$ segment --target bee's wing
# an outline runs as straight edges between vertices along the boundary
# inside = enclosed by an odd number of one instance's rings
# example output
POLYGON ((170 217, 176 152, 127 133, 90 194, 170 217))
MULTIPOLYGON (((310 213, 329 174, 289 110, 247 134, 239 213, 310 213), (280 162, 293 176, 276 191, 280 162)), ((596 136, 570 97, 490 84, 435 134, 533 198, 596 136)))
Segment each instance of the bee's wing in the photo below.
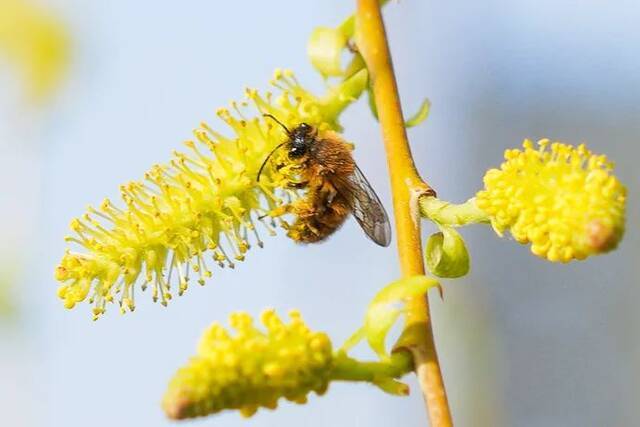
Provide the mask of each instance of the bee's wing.
POLYGON ((362 173, 358 167, 355 165, 354 173, 345 177, 339 176, 332 177, 332 181, 338 192, 344 196, 350 206, 352 214, 370 239, 379 245, 385 247, 389 246, 391 238, 391 229, 388 216, 382 204, 366 178, 362 173))

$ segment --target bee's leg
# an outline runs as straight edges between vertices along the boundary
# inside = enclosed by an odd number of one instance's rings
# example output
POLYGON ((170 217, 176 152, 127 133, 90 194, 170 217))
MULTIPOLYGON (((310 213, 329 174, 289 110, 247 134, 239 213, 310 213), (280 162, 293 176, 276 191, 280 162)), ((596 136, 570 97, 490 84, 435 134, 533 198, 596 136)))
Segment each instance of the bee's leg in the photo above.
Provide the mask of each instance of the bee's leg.
POLYGON ((334 186, 327 182, 324 186, 323 191, 326 192, 326 205, 327 207, 331 205, 334 201, 335 197, 338 193, 334 186))
POLYGON ((288 163, 283 162, 281 163, 276 164, 275 168, 277 171, 281 171, 282 169, 286 169, 287 171, 296 172, 296 173, 301 171, 305 169, 302 165, 288 163))
POLYGON ((310 232, 312 235, 319 236, 321 233, 319 229, 309 222, 305 222, 303 226, 299 226, 296 231, 304 235, 309 235, 310 232))

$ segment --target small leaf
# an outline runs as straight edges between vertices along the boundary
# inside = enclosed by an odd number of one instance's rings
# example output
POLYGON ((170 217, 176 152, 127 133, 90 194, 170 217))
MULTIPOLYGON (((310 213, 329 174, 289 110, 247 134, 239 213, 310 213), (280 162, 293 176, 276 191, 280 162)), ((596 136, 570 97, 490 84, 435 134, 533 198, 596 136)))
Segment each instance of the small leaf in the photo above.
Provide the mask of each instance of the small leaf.
POLYGON ((340 349, 345 352, 349 351, 364 339, 366 336, 365 328, 361 327, 344 342, 340 349))
POLYGON ((375 119, 378 120, 378 115, 375 97, 375 96, 372 88, 370 84, 367 91, 368 95, 368 104, 371 112, 375 119))
POLYGON ((429 99, 425 98, 421 105, 419 110, 410 118, 405 122, 405 127, 408 128, 416 126, 420 124, 425 121, 428 117, 430 112, 431 103, 429 99))
POLYGON ((429 288, 437 286, 438 282, 425 276, 414 276, 403 279, 393 282, 384 288, 378 293, 370 304, 366 315, 364 328, 367 340, 371 348, 377 353, 380 358, 384 359, 388 358, 388 353, 385 348, 385 340, 388 333, 404 309, 403 300, 407 298, 425 294, 429 288))
POLYGON ((447 278, 456 278, 461 277, 467 274, 470 268, 470 259, 463 239, 454 228, 446 226, 440 226, 441 232, 431 235, 427 241, 426 250, 426 263, 428 268, 431 273, 438 277, 447 278))
MULTIPOLYGON (((429 115, 431 104, 429 99, 425 98, 418 111, 410 118, 405 122, 405 127, 410 128, 419 125, 427 119, 429 115)), ((368 102, 370 110, 375 119, 379 121, 378 116, 376 103, 375 96, 373 89, 370 84, 367 90, 368 94, 368 102)))
POLYGON ((344 72, 344 78, 345 80, 356 74, 358 72, 366 68, 366 65, 363 58, 360 54, 356 52, 350 62, 347 66, 344 72))
POLYGON ((348 42, 348 38, 340 29, 324 27, 318 27, 313 30, 307 46, 307 52, 311 62, 314 67, 325 78, 332 76, 339 76, 343 75, 343 70, 341 64, 342 53, 348 42))
POLYGON ((382 377, 374 379, 373 384, 380 388, 383 392, 397 396, 405 396, 409 395, 410 391, 409 386, 406 384, 388 377, 382 377))
MULTIPOLYGON (((326 95, 320 100, 325 116, 330 117, 338 117, 341 111, 358 99, 367 86, 369 77, 367 69, 362 69, 337 85, 329 87, 326 95)), ((340 129, 338 124, 334 123, 336 129, 340 129)))
POLYGON ((374 304, 369 308, 365 322, 365 329, 368 343, 374 352, 382 359, 388 357, 388 353, 385 348, 385 340, 389 330, 395 323, 402 312, 402 308, 399 304, 395 305, 391 303, 386 304, 374 304))

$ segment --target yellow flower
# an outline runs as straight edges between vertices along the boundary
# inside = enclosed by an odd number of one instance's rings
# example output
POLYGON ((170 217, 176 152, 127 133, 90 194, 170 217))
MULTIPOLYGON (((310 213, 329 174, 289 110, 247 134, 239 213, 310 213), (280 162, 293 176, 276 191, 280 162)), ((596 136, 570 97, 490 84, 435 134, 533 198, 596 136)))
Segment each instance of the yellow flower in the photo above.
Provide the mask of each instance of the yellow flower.
POLYGON ((184 367, 180 369, 170 383, 163 400, 163 408, 170 419, 182 419, 208 415, 227 409, 237 409, 245 416, 251 416, 260 407, 275 409, 280 397, 298 403, 306 403, 307 395, 312 391, 322 395, 327 389, 333 359, 331 342, 326 334, 312 331, 306 325, 297 311, 290 312, 291 323, 285 324, 271 309, 262 313, 261 320, 266 329, 266 333, 254 327, 252 318, 246 313, 235 313, 230 318, 230 323, 237 333, 231 336, 220 324, 214 324, 205 332, 198 347, 197 355, 184 367))
POLYGON ((67 33, 63 25, 51 14, 25 0, 0 0, 0 55, 4 56, 22 72, 26 86, 30 95, 35 98, 41 98, 51 92, 58 84, 68 64, 69 48, 69 42, 67 33))
MULTIPOLYGON (((305 323, 298 311, 290 311, 290 323, 284 323, 273 310, 265 310, 260 319, 266 331, 256 327, 248 314, 241 312, 230 315, 230 324, 236 330, 234 335, 217 323, 212 324, 202 336, 195 355, 175 375, 169 384, 162 401, 163 410, 170 419, 186 419, 214 414, 228 409, 237 410, 244 416, 251 416, 261 407, 275 410, 281 398, 300 404, 306 403, 309 393, 314 392, 318 395, 324 395, 331 381, 367 382, 392 395, 406 396, 409 392, 408 386, 396 380, 413 369, 413 360, 408 352, 397 352, 379 361, 361 361, 348 356, 345 348, 333 352, 331 341, 325 333, 312 331, 305 323)), ((351 338, 349 347, 358 342, 351 338)))
POLYGON ((519 243, 531 243, 531 251, 536 255, 552 261, 568 262, 574 259, 582 260, 591 255, 607 252, 616 247, 624 232, 626 189, 613 174, 613 165, 606 156, 593 154, 583 145, 576 147, 543 139, 538 142, 538 148, 529 140, 524 141, 523 150, 514 149, 505 151, 505 161, 499 169, 488 170, 484 178, 485 189, 477 194, 476 204, 488 214, 495 230, 500 236, 507 228, 519 243))
POLYGON ((94 305, 94 319, 105 312, 106 302, 112 302, 118 293, 121 311, 134 309, 134 295, 139 276, 143 275, 142 291, 150 284, 154 301, 160 300, 164 306, 172 296, 170 289, 173 281, 177 282, 178 294, 184 293, 193 274, 201 285, 212 275, 211 263, 234 268, 234 261, 243 261, 252 241, 262 247, 258 224, 271 235, 281 219, 263 219, 267 214, 285 201, 296 197, 297 193, 286 187, 284 177, 266 167, 259 183, 256 179, 258 171, 269 152, 286 138, 283 129, 261 114, 271 114, 290 127, 305 122, 323 129, 339 129, 338 116, 345 107, 359 96, 366 85, 366 72, 360 73, 329 92, 324 98, 318 98, 300 86, 291 72, 278 70, 272 83, 280 93, 276 96, 270 93, 263 95, 252 89, 246 91, 246 101, 232 103, 232 110, 220 109, 217 114, 231 129, 235 136, 227 137, 204 124, 194 131, 195 140, 186 142, 189 153, 175 152, 170 163, 153 167, 146 173, 142 182, 131 182, 121 186, 121 194, 126 207, 120 208, 107 199, 98 208, 90 207, 83 216, 72 220, 71 228, 76 234, 65 239, 82 247, 82 252, 67 251, 56 271, 56 279, 64 283, 57 292, 66 307, 71 308, 88 297, 94 305), (251 108, 259 114, 250 118, 251 108))

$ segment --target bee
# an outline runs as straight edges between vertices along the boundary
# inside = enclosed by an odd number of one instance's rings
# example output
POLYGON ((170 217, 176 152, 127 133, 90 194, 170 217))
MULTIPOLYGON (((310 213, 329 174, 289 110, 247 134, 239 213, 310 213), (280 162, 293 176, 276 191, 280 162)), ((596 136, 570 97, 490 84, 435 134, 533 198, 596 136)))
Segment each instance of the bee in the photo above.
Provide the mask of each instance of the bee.
MULTIPOLYGON (((288 187, 305 190, 304 196, 289 204, 280 207, 271 212, 272 217, 291 212, 295 217, 295 222, 289 226, 287 235, 295 241, 303 243, 312 243, 324 240, 339 228, 351 213, 369 238, 379 245, 385 247, 390 244, 391 229, 387 213, 375 192, 356 164, 351 153, 352 147, 333 131, 320 132, 317 128, 306 123, 301 123, 291 130, 271 114, 263 115, 273 120, 285 130, 288 138, 276 147, 265 159, 258 172, 258 182, 265 166, 273 154, 283 146, 287 149, 288 164, 293 172, 288 180, 288 187)), ((280 164, 276 169, 281 169, 286 165, 280 164)))

